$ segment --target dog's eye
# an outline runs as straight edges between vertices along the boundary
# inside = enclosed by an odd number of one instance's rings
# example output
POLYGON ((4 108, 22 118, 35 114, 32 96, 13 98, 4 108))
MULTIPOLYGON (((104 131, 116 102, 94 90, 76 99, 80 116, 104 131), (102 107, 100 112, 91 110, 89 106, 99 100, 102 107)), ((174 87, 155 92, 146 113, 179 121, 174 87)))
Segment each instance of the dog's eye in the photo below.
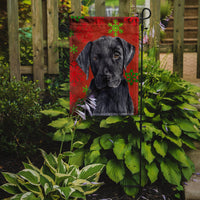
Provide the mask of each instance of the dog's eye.
POLYGON ((114 52, 113 57, 114 59, 118 59, 120 57, 120 53, 118 52, 114 52))
POLYGON ((97 59, 96 55, 94 58, 93 56, 93 60, 96 61, 97 59))

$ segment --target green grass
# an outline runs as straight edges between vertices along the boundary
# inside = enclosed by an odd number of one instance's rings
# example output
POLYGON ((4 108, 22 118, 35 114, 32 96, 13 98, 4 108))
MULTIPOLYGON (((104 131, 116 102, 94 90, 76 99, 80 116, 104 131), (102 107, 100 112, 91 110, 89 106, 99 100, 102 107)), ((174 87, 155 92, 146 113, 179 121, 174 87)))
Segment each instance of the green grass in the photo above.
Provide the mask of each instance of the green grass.
POLYGON ((138 0, 136 1, 137 5, 144 5, 145 4, 145 0, 138 0))
POLYGON ((111 7, 115 7, 119 6, 119 0, 106 0, 105 5, 111 7))

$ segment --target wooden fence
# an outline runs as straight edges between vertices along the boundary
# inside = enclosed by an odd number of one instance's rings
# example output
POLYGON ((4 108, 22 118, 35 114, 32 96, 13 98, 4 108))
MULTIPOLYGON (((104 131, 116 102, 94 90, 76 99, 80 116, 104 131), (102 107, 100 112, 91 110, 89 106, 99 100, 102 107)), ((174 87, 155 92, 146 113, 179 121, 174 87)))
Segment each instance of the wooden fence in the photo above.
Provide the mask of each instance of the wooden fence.
MULTIPOLYGON (((59 65, 57 61, 59 57, 58 51, 54 50, 61 46, 65 48, 69 47, 69 41, 58 41, 58 4, 59 0, 32 0, 32 33, 33 55, 33 66, 21 66, 20 61, 20 45, 18 28, 19 30, 18 13, 18 0, 7 0, 8 18, 9 49, 10 61, 10 73, 11 79, 15 76, 17 80, 21 80, 21 74, 33 74, 33 80, 39 80, 39 84, 41 88, 44 88, 44 74, 59 74, 59 65)), ((184 50, 183 37, 184 24, 183 22, 184 0, 174 0, 174 41, 173 45, 174 59, 174 71, 178 72, 182 77, 183 73, 183 54, 184 50)), ((154 24, 155 35, 150 41, 151 45, 155 46, 157 53, 157 59, 160 51, 160 30, 159 26, 160 18, 160 6, 158 2, 160 0, 151 0, 151 8, 152 12, 151 23, 151 28, 154 24)), ((135 10, 136 0, 119 0, 119 16, 131 16, 135 10)), ((198 40, 197 49, 198 57, 197 77, 200 78, 200 0, 198 0, 199 5, 198 36, 198 40)), ((105 0, 95 0, 95 4, 96 16, 105 16, 105 0)), ((73 15, 77 16, 81 16, 81 0, 71 0, 72 4, 72 11, 74 11, 73 15)))

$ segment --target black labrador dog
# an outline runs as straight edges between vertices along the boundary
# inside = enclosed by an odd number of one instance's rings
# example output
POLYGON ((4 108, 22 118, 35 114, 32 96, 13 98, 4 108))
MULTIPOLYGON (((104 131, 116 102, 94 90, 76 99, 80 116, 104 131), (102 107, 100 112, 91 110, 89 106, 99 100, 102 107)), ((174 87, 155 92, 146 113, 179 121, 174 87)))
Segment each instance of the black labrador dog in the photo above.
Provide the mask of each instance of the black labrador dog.
POLYGON ((103 36, 98 39, 87 44, 82 51, 78 56, 76 60, 78 64, 84 72, 88 79, 89 69, 89 65, 95 78, 91 81, 89 89, 96 99, 96 107, 94 111, 93 110, 93 115, 105 115, 103 116, 112 115, 132 115, 134 111, 133 103, 131 98, 129 92, 128 84, 123 76, 123 72, 133 58, 135 53, 135 47, 123 39, 118 37, 103 36))

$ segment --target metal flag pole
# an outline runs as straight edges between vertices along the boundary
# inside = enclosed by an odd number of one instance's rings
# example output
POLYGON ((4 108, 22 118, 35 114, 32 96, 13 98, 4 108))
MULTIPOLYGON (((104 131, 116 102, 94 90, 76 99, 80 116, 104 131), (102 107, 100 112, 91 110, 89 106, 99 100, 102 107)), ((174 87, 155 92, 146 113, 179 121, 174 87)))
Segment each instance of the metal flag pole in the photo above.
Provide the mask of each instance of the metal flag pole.
POLYGON ((140 79, 140 188, 141 190, 142 180, 142 158, 141 160, 142 156, 142 138, 143 140, 142 133, 142 105, 143 107, 142 102, 142 97, 143 87, 142 89, 143 81, 143 41, 144 25, 144 20, 149 19, 151 16, 151 10, 149 8, 145 8, 142 10, 141 19, 141 59, 140 74, 141 72, 140 79), (146 9, 149 13, 150 14, 146 17, 144 17, 144 13, 146 9))

